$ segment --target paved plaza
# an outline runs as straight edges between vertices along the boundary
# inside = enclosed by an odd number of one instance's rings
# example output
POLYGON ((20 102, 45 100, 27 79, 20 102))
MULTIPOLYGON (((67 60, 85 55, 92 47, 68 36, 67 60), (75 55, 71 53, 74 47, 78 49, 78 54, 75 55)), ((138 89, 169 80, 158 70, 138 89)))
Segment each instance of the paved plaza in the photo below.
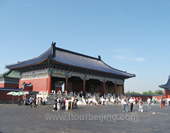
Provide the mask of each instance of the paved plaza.
POLYGON ((169 125, 170 121, 170 112, 169 114, 170 107, 166 106, 165 108, 160 108, 158 104, 156 105, 152 105, 152 110, 148 110, 146 103, 144 106, 144 112, 138 112, 138 105, 135 105, 133 112, 127 112, 123 113, 123 107, 120 105, 107 105, 109 106, 104 105, 92 106, 88 105, 84 106, 79 106, 79 108, 72 111, 68 110, 69 111, 61 110, 54 112, 52 111, 53 105, 40 106, 36 108, 31 108, 28 106, 20 106, 9 104, 0 104, 0 133, 57 133, 95 133, 93 132, 102 133, 144 133, 170 133, 170 127, 169 125), (151 114, 155 111, 155 115, 151 114))

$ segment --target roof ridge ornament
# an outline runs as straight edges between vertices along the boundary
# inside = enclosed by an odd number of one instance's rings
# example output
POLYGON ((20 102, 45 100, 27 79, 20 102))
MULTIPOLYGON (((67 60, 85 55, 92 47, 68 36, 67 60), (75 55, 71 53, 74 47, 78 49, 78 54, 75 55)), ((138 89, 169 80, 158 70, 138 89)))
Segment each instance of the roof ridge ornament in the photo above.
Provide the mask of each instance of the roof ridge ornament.
POLYGON ((56 42, 52 42, 51 46, 53 50, 52 57, 55 57, 55 48, 56 42))
POLYGON ((54 47, 55 47, 56 43, 57 42, 52 42, 51 46, 54 47))
POLYGON ((98 59, 101 60, 101 56, 99 55, 98 54, 98 59))

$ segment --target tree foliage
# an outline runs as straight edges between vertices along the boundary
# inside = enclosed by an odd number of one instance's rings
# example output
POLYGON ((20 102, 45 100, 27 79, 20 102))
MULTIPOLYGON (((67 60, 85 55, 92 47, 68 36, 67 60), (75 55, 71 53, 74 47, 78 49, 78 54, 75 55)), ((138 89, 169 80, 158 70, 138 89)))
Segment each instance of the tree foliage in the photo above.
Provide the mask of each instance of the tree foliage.
POLYGON ((164 94, 163 90, 159 90, 161 89, 157 90, 154 92, 157 94, 164 94))
POLYGON ((128 91, 124 94, 141 94, 141 93, 133 91, 129 92, 131 91, 128 91))
MULTIPOLYGON (((163 90, 159 90, 161 89, 157 90, 154 92, 150 90, 148 91, 143 92, 144 95, 151 95, 164 94, 163 90)), ((131 91, 128 91, 124 94, 141 94, 141 93, 133 91, 129 92, 131 91)))
POLYGON ((147 95, 151 95, 164 94, 163 90, 159 90, 161 89, 157 90, 154 92, 150 90, 148 91, 143 92, 143 94, 147 95))

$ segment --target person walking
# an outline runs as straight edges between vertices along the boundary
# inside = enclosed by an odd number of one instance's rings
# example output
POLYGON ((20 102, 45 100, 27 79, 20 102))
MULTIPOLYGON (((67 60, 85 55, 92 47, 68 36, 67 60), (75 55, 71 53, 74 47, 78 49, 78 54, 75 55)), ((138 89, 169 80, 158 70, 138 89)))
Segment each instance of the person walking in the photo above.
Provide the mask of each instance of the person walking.
POLYGON ((155 97, 152 98, 152 99, 152 100, 155 105, 156 101, 155 97))
POLYGON ((60 96, 57 100, 57 110, 60 110, 61 106, 60 107, 61 104, 60 103, 61 101, 60 96))
POLYGON ((148 96, 147 102, 149 111, 150 109, 151 111, 150 103, 151 105, 151 100, 148 96))
POLYGON ((135 100, 135 104, 139 103, 138 102, 138 97, 136 97, 135 100))
POLYGON ((130 110, 132 113, 133 109, 133 105, 135 101, 135 100, 132 96, 129 100, 130 104, 130 110))
POLYGON ((33 98, 31 96, 29 100, 30 104, 30 107, 32 107, 33 98))
POLYGON ((160 107, 164 107, 163 100, 163 96, 160 100, 161 105, 160 106, 160 107))
POLYGON ((54 106, 53 111, 57 111, 57 98, 58 100, 57 96, 54 101, 54 106))
POLYGON ((108 102, 109 100, 107 96, 106 101, 106 105, 108 105, 108 102))
POLYGON ((128 104, 127 97, 125 95, 121 102, 123 107, 123 112, 125 112, 125 108, 127 113, 128 111, 128 104))
POLYGON ((20 106, 20 96, 18 99, 18 106, 20 106))
POLYGON ((139 99, 139 112, 143 112, 143 102, 141 96, 139 99))

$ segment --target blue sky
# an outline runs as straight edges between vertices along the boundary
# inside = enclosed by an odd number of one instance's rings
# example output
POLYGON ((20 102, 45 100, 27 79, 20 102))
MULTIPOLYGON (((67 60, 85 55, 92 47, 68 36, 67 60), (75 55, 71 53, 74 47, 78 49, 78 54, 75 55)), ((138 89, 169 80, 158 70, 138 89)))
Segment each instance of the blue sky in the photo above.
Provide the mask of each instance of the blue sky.
POLYGON ((48 49, 51 45, 52 41, 56 42, 56 46, 62 48, 87 55, 95 57, 101 56, 102 60, 109 65, 115 68, 132 73, 136 74, 136 77, 125 81, 125 93, 127 90, 141 92, 149 90, 154 91, 160 89, 159 85, 166 83, 170 74, 169 46, 170 38, 170 1, 168 0, 160 1, 162 0, 23 0, 18 0, 14 1, 10 0, 1 0, 0 3, 0 56, 1 63, 0 64, 0 74, 8 70, 3 68, 7 65, 12 64, 17 62, 27 60, 38 56, 48 49))

